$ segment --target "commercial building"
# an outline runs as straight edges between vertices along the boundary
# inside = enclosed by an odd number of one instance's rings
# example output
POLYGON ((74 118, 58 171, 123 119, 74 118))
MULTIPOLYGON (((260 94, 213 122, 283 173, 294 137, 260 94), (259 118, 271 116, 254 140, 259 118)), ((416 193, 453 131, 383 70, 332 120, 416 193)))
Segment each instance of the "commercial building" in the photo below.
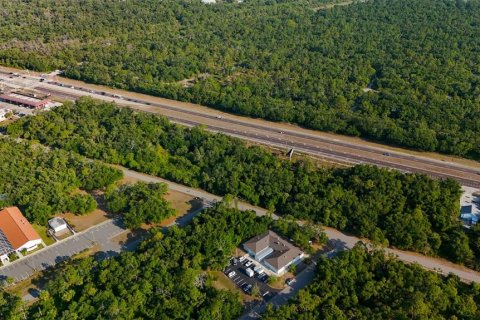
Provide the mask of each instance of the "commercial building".
POLYGON ((13 104, 35 109, 42 109, 50 103, 50 101, 45 99, 38 99, 34 97, 29 96, 17 93, 11 93, 13 92, 9 93, 5 93, 0 95, 0 100, 13 104))
POLYGON ((20 252, 24 250, 30 251, 35 249, 42 242, 41 238, 17 207, 7 207, 0 211, 0 258, 3 262, 8 260, 8 255, 13 252, 20 252))
POLYGON ((290 265, 299 263, 304 257, 304 253, 298 248, 282 238, 274 232, 270 230, 260 235, 256 236, 244 243, 243 247, 247 251, 250 256, 278 275, 284 274, 288 269, 290 265))

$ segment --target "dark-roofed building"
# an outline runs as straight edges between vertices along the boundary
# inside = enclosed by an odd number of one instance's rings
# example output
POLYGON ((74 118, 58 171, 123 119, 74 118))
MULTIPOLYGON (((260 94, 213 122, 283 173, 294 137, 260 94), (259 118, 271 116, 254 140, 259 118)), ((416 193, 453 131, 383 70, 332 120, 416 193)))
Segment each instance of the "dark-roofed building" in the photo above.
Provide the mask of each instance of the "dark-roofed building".
POLYGON ((279 275, 281 275, 287 271, 289 266, 293 264, 296 264, 301 261, 305 254, 301 250, 279 236, 279 235, 272 231, 268 231, 260 235, 256 236, 244 243, 243 247, 254 259, 262 263, 269 269, 279 275))

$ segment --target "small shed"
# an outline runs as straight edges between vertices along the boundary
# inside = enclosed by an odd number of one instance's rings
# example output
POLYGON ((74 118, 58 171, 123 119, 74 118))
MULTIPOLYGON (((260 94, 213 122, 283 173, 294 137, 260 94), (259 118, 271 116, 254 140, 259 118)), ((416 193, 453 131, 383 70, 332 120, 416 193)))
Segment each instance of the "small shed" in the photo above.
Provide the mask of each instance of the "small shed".
POLYGON ((67 224, 64 219, 56 217, 54 217, 48 221, 48 223, 51 229, 56 233, 62 232, 63 231, 67 229, 67 224))

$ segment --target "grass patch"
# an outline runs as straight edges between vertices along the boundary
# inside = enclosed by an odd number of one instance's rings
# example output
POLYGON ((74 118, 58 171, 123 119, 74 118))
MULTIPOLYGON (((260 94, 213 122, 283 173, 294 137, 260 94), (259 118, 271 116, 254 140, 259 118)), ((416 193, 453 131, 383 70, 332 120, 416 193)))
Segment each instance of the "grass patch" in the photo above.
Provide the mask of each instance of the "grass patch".
POLYGON ((212 286, 216 289, 221 290, 225 290, 238 292, 238 295, 239 293, 241 299, 245 302, 250 302, 258 299, 252 296, 246 294, 239 288, 234 284, 232 280, 227 277, 223 272, 219 271, 208 271, 209 275, 212 276, 213 280, 212 286))
POLYGON ((35 229, 42 239, 44 243, 48 246, 56 242, 55 241, 52 237, 50 237, 47 232, 48 231, 47 227, 36 224, 33 223, 32 225, 34 229, 35 229))

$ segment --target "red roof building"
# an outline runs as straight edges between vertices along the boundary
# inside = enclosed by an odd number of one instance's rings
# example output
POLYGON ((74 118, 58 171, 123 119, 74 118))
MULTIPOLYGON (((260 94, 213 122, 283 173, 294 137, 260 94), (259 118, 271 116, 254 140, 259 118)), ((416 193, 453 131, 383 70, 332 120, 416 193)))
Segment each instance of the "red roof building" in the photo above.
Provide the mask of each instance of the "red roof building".
POLYGON ((15 251, 20 251, 24 249, 31 250, 35 249, 42 241, 41 238, 17 207, 7 207, 0 211, 0 229, 3 234, 15 251))
POLYGON ((0 100, 17 105, 21 105, 32 108, 37 109, 43 108, 51 101, 47 100, 43 100, 27 96, 22 95, 17 93, 7 93, 0 95, 0 100))

